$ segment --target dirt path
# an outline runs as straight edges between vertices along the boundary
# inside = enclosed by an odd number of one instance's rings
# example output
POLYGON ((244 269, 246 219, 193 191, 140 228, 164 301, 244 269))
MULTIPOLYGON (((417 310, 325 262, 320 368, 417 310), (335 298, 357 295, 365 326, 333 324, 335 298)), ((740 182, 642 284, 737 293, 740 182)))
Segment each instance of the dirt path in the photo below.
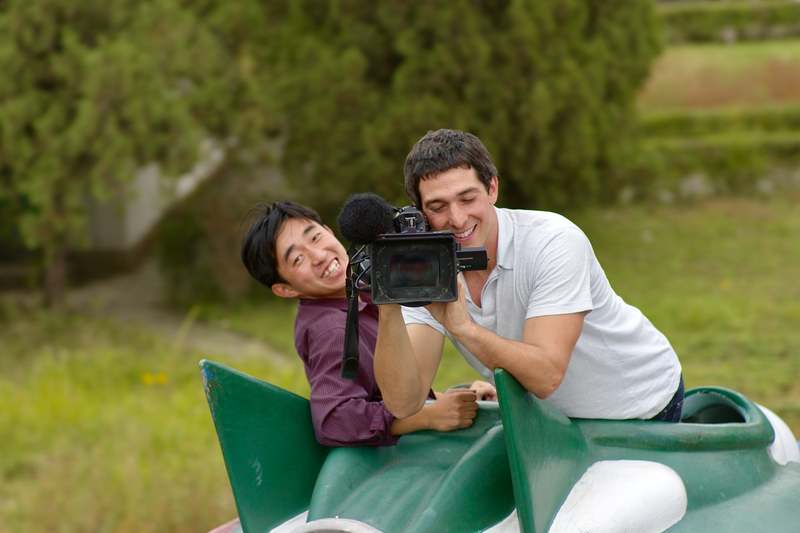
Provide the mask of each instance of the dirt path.
POLYGON ((225 361, 248 356, 264 357, 278 365, 289 365, 289 359, 259 340, 197 321, 191 315, 185 316, 169 311, 161 301, 161 280, 154 263, 148 263, 138 271, 70 290, 67 303, 73 309, 143 328, 150 331, 175 346, 198 353, 198 358, 207 358, 225 361))

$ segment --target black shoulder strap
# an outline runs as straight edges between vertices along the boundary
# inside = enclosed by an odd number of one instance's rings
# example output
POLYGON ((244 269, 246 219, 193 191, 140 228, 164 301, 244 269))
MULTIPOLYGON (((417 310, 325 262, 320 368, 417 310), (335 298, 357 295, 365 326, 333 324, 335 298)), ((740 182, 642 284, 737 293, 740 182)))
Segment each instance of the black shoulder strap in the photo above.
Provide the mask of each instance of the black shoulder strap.
POLYGON ((357 376, 359 365, 359 334, 358 323, 359 319, 358 308, 358 292, 354 286, 351 274, 351 267, 348 263, 348 274, 346 284, 346 290, 348 302, 345 337, 341 373, 342 377, 353 380, 357 376))

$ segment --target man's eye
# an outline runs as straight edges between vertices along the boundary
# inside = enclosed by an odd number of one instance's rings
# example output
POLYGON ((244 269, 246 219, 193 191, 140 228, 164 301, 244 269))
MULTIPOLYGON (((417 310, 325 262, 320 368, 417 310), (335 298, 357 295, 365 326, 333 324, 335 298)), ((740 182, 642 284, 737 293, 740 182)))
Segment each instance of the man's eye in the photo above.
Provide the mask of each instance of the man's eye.
POLYGON ((299 255, 295 257, 292 263, 295 267, 300 265, 302 262, 303 256, 301 255, 299 255))
POLYGON ((444 206, 442 205, 436 205, 429 208, 433 213, 437 213, 441 212, 444 208, 444 206))
POLYGON ((317 242, 321 237, 321 233, 316 233, 312 238, 312 242, 317 242))
POLYGON ((462 202, 466 204, 473 202, 475 199, 475 197, 465 197, 467 198, 462 198, 462 202))

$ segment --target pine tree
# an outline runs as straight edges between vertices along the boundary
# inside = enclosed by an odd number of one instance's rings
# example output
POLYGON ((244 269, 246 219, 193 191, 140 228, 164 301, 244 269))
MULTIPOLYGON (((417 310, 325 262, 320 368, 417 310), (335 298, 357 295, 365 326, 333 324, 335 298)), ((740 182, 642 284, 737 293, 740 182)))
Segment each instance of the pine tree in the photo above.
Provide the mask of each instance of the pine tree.
MULTIPOLYGON (((66 253, 69 246, 79 245, 86 233, 86 197, 105 198, 145 163, 158 162, 165 174, 179 174, 198 160, 201 143, 208 139, 241 141, 264 129, 262 106, 252 95, 257 75, 248 75, 246 54, 227 45, 211 22, 230 28, 230 19, 205 20, 176 0, 129 2, 122 0, 38 0, 9 0, 0 4, 0 147, 0 176, 6 200, 20 207, 20 229, 26 245, 42 251, 45 271, 44 287, 48 302, 54 303, 61 299, 66 283, 66 253)), ((206 17, 225 15, 211 5, 206 17)))
POLYGON ((448 127, 469 130, 482 138, 497 160, 506 205, 526 207, 560 207, 577 202, 593 202, 613 198, 623 184, 635 146, 631 128, 634 96, 659 48, 659 34, 651 0, 535 0, 365 3, 342 0, 325 3, 298 3, 284 30, 293 41, 283 49, 282 78, 286 84, 282 104, 287 123, 285 163, 289 175, 306 191, 317 190, 316 199, 331 206, 355 190, 372 190, 402 202, 402 162, 412 143, 429 129, 448 127))

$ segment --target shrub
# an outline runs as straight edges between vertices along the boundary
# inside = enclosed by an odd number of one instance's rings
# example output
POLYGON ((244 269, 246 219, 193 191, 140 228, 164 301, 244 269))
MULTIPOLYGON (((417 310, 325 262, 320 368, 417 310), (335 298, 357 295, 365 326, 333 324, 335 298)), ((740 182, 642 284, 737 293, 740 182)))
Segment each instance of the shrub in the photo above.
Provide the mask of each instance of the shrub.
POLYGON ((165 282, 165 293, 172 304, 187 305, 193 302, 219 299, 222 293, 220 286, 213 275, 210 263, 208 240, 197 215, 187 210, 182 210, 172 214, 161 223, 159 230, 156 251, 159 267, 165 282))
POLYGON ((309 1, 292 3, 279 40, 284 44, 276 53, 275 93, 287 124, 283 162, 289 180, 325 217, 335 213, 348 193, 367 188, 402 203, 402 163, 412 144, 428 130, 447 127, 469 130, 481 137, 496 159, 502 181, 501 193, 507 206, 555 206, 612 198, 624 181, 634 147, 632 102, 659 47, 657 19, 651 1, 576 0, 556 2, 525 0, 494 2, 460 0, 449 3, 322 3, 309 1))

